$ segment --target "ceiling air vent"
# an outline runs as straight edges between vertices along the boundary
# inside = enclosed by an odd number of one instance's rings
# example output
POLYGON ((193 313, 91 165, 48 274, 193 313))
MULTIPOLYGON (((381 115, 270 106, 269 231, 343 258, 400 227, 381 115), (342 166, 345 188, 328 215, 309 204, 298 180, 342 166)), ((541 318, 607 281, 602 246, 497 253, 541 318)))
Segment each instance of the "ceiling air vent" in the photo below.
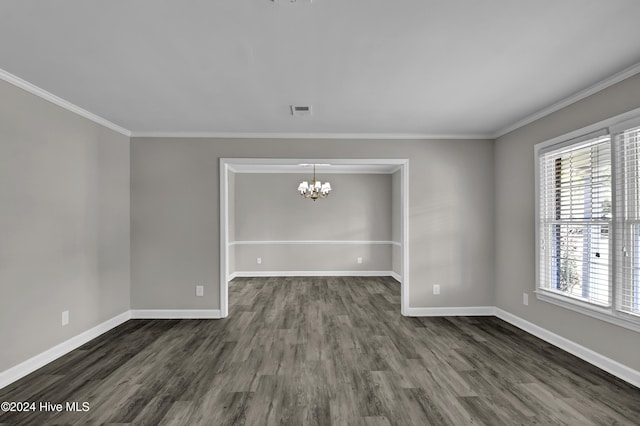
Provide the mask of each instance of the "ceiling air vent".
POLYGON ((311 115, 312 111, 312 107, 310 106, 295 105, 291 105, 291 114, 294 116, 307 116, 311 115))

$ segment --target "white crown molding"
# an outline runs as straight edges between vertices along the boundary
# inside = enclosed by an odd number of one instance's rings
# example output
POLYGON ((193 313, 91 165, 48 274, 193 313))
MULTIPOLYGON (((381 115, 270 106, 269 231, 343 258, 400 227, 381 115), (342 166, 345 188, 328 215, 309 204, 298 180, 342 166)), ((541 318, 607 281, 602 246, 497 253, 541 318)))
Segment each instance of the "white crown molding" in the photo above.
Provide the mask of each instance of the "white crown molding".
POLYGON ((415 317, 447 316, 493 316, 496 308, 492 306, 473 306, 471 307, 408 307, 406 316, 415 317))
POLYGON ((96 123, 119 133, 127 137, 131 137, 131 131, 123 128, 105 119, 82 108, 51 93, 0 68, 0 79, 5 81, 34 95, 39 97, 67 110, 96 123))
POLYGON ((267 133, 197 132, 133 132, 131 137, 164 138, 253 138, 267 139, 271 138, 286 139, 374 139, 443 140, 488 139, 493 140, 544 117, 635 75, 640 73, 640 62, 623 70, 538 111, 493 133, 463 134, 391 133, 267 133))
POLYGON ((135 309, 130 311, 131 313, 131 319, 220 319, 221 317, 220 310, 214 309, 204 309, 200 310, 194 309, 181 310, 167 309, 162 310, 154 309, 135 309))
POLYGON ((361 139, 384 140, 447 140, 451 139, 456 140, 480 140, 493 139, 492 134, 432 134, 410 133, 300 133, 256 132, 252 133, 242 132, 137 132, 133 131, 131 137, 137 138, 215 138, 236 139, 240 138, 253 139, 361 139))
POLYGON ((640 73, 640 63, 629 67, 578 92, 493 133, 467 134, 394 133, 292 133, 270 132, 188 132, 130 131, 55 95, 0 68, 0 79, 85 118, 128 137, 143 138, 225 138, 236 139, 240 138, 255 139, 350 139, 395 140, 401 139, 414 140, 477 140, 496 139, 502 136, 607 88, 636 74, 640 73))
POLYGON ((390 245, 401 246, 401 243, 393 241, 373 241, 365 240, 361 241, 355 240, 288 240, 274 241, 262 240, 260 241, 237 241, 229 242, 229 246, 242 245, 390 245))
POLYGON ((506 134, 522 127, 548 115, 605 89, 634 75, 640 73, 640 63, 629 67, 582 90, 572 95, 530 115, 500 130, 494 134, 489 136, 492 139, 496 139, 506 134))
POLYGON ((21 363, 0 373, 0 389, 1 389, 38 369, 83 345, 93 339, 116 327, 129 320, 131 317, 130 311, 126 311, 96 326, 73 337, 21 363))
POLYGON ((603 370, 637 387, 640 387, 640 372, 607 357, 603 355, 572 341, 514 315, 499 308, 495 308, 495 316, 565 351, 570 353, 603 370))

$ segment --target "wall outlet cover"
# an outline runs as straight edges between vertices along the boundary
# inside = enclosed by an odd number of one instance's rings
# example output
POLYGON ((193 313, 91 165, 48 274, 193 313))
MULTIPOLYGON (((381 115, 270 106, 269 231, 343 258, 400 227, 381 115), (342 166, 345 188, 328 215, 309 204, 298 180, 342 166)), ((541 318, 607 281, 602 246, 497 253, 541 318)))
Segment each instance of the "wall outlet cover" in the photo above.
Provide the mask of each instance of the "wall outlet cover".
POLYGON ((69 311, 67 310, 62 312, 62 326, 65 326, 69 324, 69 311))
POLYGON ((440 293, 440 285, 436 284, 434 285, 433 286, 433 294, 435 295, 439 295, 440 293))
POLYGON ((204 286, 202 285, 197 285, 196 288, 196 296, 198 297, 202 297, 204 294, 204 286))

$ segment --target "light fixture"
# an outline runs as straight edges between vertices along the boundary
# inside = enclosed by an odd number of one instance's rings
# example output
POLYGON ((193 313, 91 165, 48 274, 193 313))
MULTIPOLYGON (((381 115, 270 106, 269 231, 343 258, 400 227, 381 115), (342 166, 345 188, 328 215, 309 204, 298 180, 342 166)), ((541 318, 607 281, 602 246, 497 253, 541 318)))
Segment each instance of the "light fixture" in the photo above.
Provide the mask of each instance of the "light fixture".
POLYGON ((301 182, 298 188, 298 190, 302 197, 311 199, 315 201, 319 198, 323 199, 327 197, 332 189, 330 183, 328 182, 323 183, 316 180, 316 175, 315 170, 316 166, 314 163, 313 168, 313 179, 310 186, 307 181, 301 182))

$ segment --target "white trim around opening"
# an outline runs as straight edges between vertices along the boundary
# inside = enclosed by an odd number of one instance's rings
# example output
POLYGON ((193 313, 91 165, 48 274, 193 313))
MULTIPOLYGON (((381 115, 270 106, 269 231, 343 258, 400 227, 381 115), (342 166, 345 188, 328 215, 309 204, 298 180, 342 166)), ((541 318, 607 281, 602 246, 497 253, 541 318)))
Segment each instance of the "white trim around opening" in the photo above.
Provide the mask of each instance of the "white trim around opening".
POLYGON ((220 315, 223 319, 228 316, 228 284, 230 275, 229 266, 229 247, 234 243, 229 240, 229 214, 228 210, 229 196, 229 172, 233 171, 235 166, 243 166, 244 171, 252 167, 259 168, 266 166, 282 165, 286 166, 304 163, 326 163, 343 166, 382 165, 394 166, 391 170, 400 172, 401 190, 401 227, 402 231, 400 244, 402 255, 400 275, 401 279, 401 313, 405 316, 409 315, 409 159, 403 159, 289 159, 245 158, 220 158, 220 165, 220 298, 220 315))

